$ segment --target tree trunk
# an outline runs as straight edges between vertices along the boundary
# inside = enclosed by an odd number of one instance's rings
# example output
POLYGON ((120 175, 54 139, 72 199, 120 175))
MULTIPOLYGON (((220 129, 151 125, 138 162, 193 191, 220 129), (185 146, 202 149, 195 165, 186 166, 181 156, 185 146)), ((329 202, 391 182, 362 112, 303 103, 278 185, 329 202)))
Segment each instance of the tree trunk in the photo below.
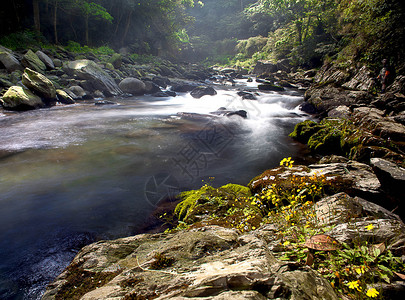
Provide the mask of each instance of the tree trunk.
POLYGON ((127 35, 130 27, 132 14, 133 14, 133 10, 132 9, 128 15, 126 24, 124 32, 122 38, 121 42, 122 46, 123 46, 127 35))
POLYGON ((55 44, 58 44, 58 40, 57 23, 57 17, 58 5, 58 1, 55 1, 54 8, 54 16, 53 20, 54 34, 55 44))
POLYGON ((90 46, 89 45, 89 15, 86 15, 85 18, 85 37, 86 45, 90 46))
POLYGON ((34 24, 35 29, 39 35, 40 32, 40 15, 39 4, 39 0, 33 0, 33 6, 34 24))

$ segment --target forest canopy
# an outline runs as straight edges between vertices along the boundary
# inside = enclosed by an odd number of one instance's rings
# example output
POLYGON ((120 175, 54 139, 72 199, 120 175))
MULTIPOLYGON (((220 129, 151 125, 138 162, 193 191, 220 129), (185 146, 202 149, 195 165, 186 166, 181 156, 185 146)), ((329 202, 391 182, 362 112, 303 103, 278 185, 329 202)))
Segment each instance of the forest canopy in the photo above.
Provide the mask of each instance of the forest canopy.
POLYGON ((345 61, 361 61, 367 64, 378 64, 384 56, 394 64, 404 60, 404 36, 405 21, 403 7, 399 0, 205 0, 21 0, 7 0, 0 12, 0 43, 13 48, 25 48, 21 41, 31 39, 45 43, 60 44, 66 45, 70 42, 91 46, 99 46, 106 45, 115 49, 129 46, 131 53, 154 55, 176 56, 189 61, 208 61, 241 66, 251 65, 260 59, 275 61, 288 58, 293 65, 312 67, 318 66, 326 59, 345 61))

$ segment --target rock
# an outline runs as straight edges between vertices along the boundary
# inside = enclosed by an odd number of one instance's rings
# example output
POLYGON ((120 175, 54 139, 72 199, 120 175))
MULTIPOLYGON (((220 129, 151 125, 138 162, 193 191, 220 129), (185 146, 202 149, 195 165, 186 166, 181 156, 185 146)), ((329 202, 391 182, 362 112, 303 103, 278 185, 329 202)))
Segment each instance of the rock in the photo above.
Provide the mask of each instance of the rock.
POLYGON ((151 81, 144 81, 145 87, 145 93, 148 94, 152 94, 156 93, 161 92, 161 90, 159 86, 151 81))
POLYGON ((65 91, 60 89, 57 89, 56 92, 57 98, 60 103, 67 104, 75 104, 75 102, 71 96, 65 91))
POLYGON ((255 66, 253 72, 254 74, 258 74, 259 75, 264 73, 267 74, 274 73, 278 71, 278 68, 276 64, 266 61, 258 61, 255 66))
POLYGON ((264 83, 266 84, 262 84, 258 85, 258 89, 260 90, 271 91, 284 91, 285 89, 283 87, 268 83, 264 83))
POLYGON ((168 78, 159 76, 155 76, 152 80, 152 82, 165 89, 170 84, 170 80, 168 78))
POLYGON ((171 90, 177 92, 189 92, 196 88, 196 87, 200 86, 200 84, 192 81, 183 80, 179 79, 174 79, 176 80, 171 80, 171 90))
POLYGON ((243 98, 241 99, 252 100, 257 100, 256 96, 253 93, 245 91, 240 91, 236 93, 238 94, 237 95, 241 97, 243 98))
POLYGON ((342 105, 335 108, 334 108, 328 112, 328 117, 333 118, 347 119, 349 118, 351 113, 349 107, 345 106, 346 105, 342 105))
POLYGON ((110 62, 116 70, 117 69, 121 68, 122 62, 122 55, 117 53, 114 53, 109 60, 109 64, 110 62))
POLYGON ((159 92, 152 94, 152 96, 157 97, 175 97, 177 96, 176 92, 170 91, 162 91, 160 92, 159 92))
POLYGON ((368 91, 375 85, 372 72, 369 70, 367 66, 363 66, 355 75, 351 80, 343 84, 342 86, 349 89, 368 91))
POLYGON ((328 83, 328 84, 333 83, 340 85, 344 84, 350 77, 350 73, 346 70, 339 69, 338 67, 331 64, 324 64, 321 68, 316 74, 314 78, 314 82, 319 84, 319 83, 323 84, 328 83))
POLYGON ((63 65, 62 61, 59 59, 53 59, 54 66, 59 68, 60 67, 64 66, 63 65))
POLYGON ((23 74, 22 79, 23 84, 38 95, 48 100, 56 100, 56 90, 53 83, 46 77, 40 73, 39 73, 28 68, 26 68, 23 74))
POLYGON ((29 110, 44 107, 44 103, 42 101, 40 97, 34 94, 29 90, 25 88, 18 86, 11 86, 3 96, 2 100, 2 104, 5 109, 12 110, 29 110))
POLYGON ((378 205, 358 197, 353 198, 345 193, 340 193, 327 197, 316 203, 314 207, 318 221, 322 226, 339 225, 337 224, 349 223, 356 219, 364 218, 383 219, 389 219, 401 222, 400 218, 386 209, 378 205))
POLYGON ((38 51, 35 53, 38 57, 45 65, 48 70, 52 70, 55 69, 55 65, 52 59, 47 55, 41 51, 38 51))
POLYGON ((368 107, 361 107, 353 109, 353 117, 357 124, 368 128, 372 128, 372 133, 383 138, 392 140, 400 142, 405 140, 405 126, 392 120, 388 118, 384 117, 384 112, 380 110, 374 108, 368 107))
POLYGON ((193 89, 190 94, 193 98, 197 98, 198 99, 204 96, 208 95, 213 96, 217 94, 216 90, 214 88, 207 86, 198 86, 193 89))
POLYGON ((100 90, 107 96, 116 96, 122 94, 122 91, 115 82, 113 78, 98 66, 95 62, 88 60, 78 60, 65 63, 63 68, 65 72, 71 76, 76 76, 80 79, 86 81, 86 86, 91 89, 90 91, 100 90))
POLYGON ((380 158, 370 158, 370 163, 373 169, 381 184, 383 189, 390 193, 400 195, 404 195, 404 190, 403 183, 405 187, 405 169, 387 160, 380 158))
POLYGON ((35 71, 40 73, 44 73, 46 71, 46 67, 45 65, 40 59, 32 50, 28 50, 28 52, 23 56, 22 63, 24 67, 29 68, 35 71))
POLYGON ((140 298, 145 299, 223 299, 274 299, 278 298, 338 300, 337 296, 328 282, 310 268, 296 263, 278 261, 269 250, 266 241, 252 234, 243 235, 237 230, 224 228, 217 226, 207 226, 202 228, 167 235, 161 234, 145 234, 113 241, 103 241, 85 247, 75 258, 69 268, 50 284, 42 299, 47 300, 56 299, 64 292, 74 292, 71 286, 72 280, 81 274, 104 279, 102 287, 87 285, 74 297, 84 299, 140 298), (159 265, 157 257, 162 257, 172 263, 167 265, 159 265))
POLYGON ((2 49, 7 49, 5 48, 0 48, 0 61, 4 66, 6 68, 8 72, 12 72, 17 70, 21 70, 25 69, 23 67, 17 59, 12 53, 11 50, 7 51, 2 49))
POLYGON ((135 95, 142 95, 144 94, 146 90, 146 86, 144 82, 138 79, 134 78, 130 77, 132 78, 126 78, 120 82, 119 86, 122 91, 126 93, 129 93, 135 95))
POLYGON ((117 103, 111 101, 105 100, 99 100, 101 101, 96 101, 95 104, 96 106, 109 105, 117 105, 117 103))
POLYGON ((214 112, 211 112, 211 114, 222 116, 226 116, 229 117, 235 115, 239 116, 243 118, 247 118, 247 112, 244 110, 230 111, 225 108, 221 107, 221 108, 214 112))
POLYGON ((68 90, 67 92, 69 93, 69 90, 72 94, 73 92, 73 96, 71 93, 70 95, 74 100, 83 99, 87 94, 83 88, 79 86, 71 86, 68 90))

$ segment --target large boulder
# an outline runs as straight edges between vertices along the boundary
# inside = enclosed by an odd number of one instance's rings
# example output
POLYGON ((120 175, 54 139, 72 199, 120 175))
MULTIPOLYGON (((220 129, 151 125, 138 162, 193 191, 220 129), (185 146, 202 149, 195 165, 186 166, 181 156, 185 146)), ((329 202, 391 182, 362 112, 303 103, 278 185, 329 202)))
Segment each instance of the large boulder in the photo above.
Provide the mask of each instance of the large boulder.
POLYGON ((200 86, 193 89, 190 94, 193 98, 197 98, 198 99, 204 96, 208 95, 212 96, 217 94, 216 90, 214 88, 207 86, 200 86))
POLYGON ((18 60, 13 54, 11 51, 6 48, 2 47, 0 47, 0 61, 4 66, 6 68, 8 72, 12 72, 17 70, 21 70, 25 69, 23 67, 18 60))
POLYGON ((123 92, 135 95, 143 95, 146 91, 146 86, 144 82, 136 78, 128 77, 130 78, 126 78, 119 83, 120 88, 123 92))
POLYGON ((80 79, 86 81, 86 87, 91 89, 91 92, 98 90, 102 92, 107 96, 116 96, 122 94, 122 90, 118 86, 112 77, 108 74, 99 66, 94 62, 90 60, 78 60, 65 63, 63 68, 65 72, 71 76, 76 76, 80 79))
POLYGON ((43 52, 42 51, 38 51, 35 53, 41 61, 45 64, 46 68, 50 70, 55 69, 55 65, 52 59, 47 55, 43 52))
POLYGON ((354 77, 350 79, 351 80, 343 84, 343 87, 350 89, 368 91, 375 85, 372 72, 365 66, 363 66, 355 75, 354 77))
POLYGON ((378 178, 381 184, 383 189, 393 194, 402 195, 404 194, 402 185, 405 185, 405 169, 387 160, 380 158, 372 158, 370 161, 374 171, 378 178))
POLYGON ((333 300, 338 299, 332 287, 324 278, 307 266, 277 260, 268 248, 268 244, 260 235, 265 235, 265 231, 255 234, 242 234, 239 230, 213 226, 208 226, 167 235, 161 234, 147 234, 111 241, 100 242, 85 247, 75 258, 70 266, 49 286, 42 299, 45 300, 58 299, 63 295, 84 299, 219 299, 303 299, 314 300, 318 299, 333 300), (81 281, 86 280, 87 285, 81 281))
POLYGON ((3 96, 2 100, 2 104, 5 109, 12 110, 29 110, 44 107, 44 103, 42 101, 40 97, 34 94, 29 90, 25 88, 18 86, 11 86, 3 96))
POLYGON ((171 90, 175 92, 189 92, 191 91, 200 85, 199 83, 192 81, 177 79, 175 80, 171 80, 171 90))
POLYGON ((48 78, 41 74, 28 68, 26 68, 23 74, 22 79, 23 84, 39 96, 48 100, 56 100, 56 90, 53 83, 48 78))
POLYGON ((267 74, 274 73, 278 71, 278 69, 277 64, 267 61, 258 61, 255 67, 254 68, 253 73, 259 75, 264 73, 267 74))
POLYGON ((23 56, 22 63, 24 67, 29 68, 37 72, 44 73, 46 70, 46 66, 40 59, 32 50, 28 50, 26 54, 23 56))

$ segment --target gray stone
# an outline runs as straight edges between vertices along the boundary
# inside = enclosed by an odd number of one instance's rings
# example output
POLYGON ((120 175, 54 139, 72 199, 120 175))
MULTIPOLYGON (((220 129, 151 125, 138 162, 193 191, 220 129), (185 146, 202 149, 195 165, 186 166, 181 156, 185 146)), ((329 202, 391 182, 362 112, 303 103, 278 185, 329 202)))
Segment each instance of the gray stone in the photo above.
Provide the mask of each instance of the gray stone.
POLYGON ((129 77, 131 78, 126 78, 120 82, 119 86, 120 88, 123 92, 135 95, 143 95, 146 91, 146 86, 144 82, 136 78, 129 77))
POLYGON ((77 76, 81 80, 86 81, 86 86, 90 89, 90 93, 96 90, 100 90, 107 96, 116 96, 122 94, 121 90, 115 82, 113 78, 108 74, 99 66, 95 62, 88 60, 78 60, 65 63, 63 68, 65 72, 71 76, 77 76))
POLYGON ((83 88, 79 86, 70 86, 67 92, 69 93, 69 90, 72 94, 73 92, 73 96, 71 93, 70 95, 74 100, 81 99, 87 95, 87 94, 83 88))
POLYGON ((60 67, 64 66, 63 65, 62 61, 59 59, 53 59, 54 66, 59 68, 60 67))
POLYGON ((350 113, 351 113, 349 107, 342 105, 335 108, 334 108, 328 112, 328 117, 333 118, 349 119, 350 113))
MULTIPOLYGON (((142 295, 146 299, 150 298, 165 299, 187 299, 191 298, 202 299, 273 299, 277 297, 296 299, 338 299, 331 285, 323 278, 307 266, 277 260, 270 252, 264 240, 251 234, 243 235, 235 229, 228 229, 216 226, 208 226, 198 229, 194 229, 173 234, 145 234, 113 241, 99 242, 85 247, 73 260, 72 265, 96 273, 117 271, 115 277, 101 287, 88 292, 80 299, 110 299, 117 297, 142 295), (161 270, 155 270, 151 268, 155 253, 162 253, 166 256, 174 259, 174 264, 161 270), (137 285, 135 278, 142 278, 137 285)), ((55 299, 58 292, 66 283, 68 271, 64 271, 48 288, 42 299, 55 299)))
POLYGON ((22 79, 23 84, 38 95, 46 99, 56 99, 56 90, 53 83, 46 77, 40 73, 39 73, 28 68, 26 68, 23 74, 22 79))
POLYGON ((400 194, 404 195, 405 177, 405 169, 387 160, 380 158, 372 158, 370 161, 371 165, 381 184, 383 189, 387 190, 388 192, 392 192, 396 194, 400 194))
POLYGON ((65 104, 75 104, 75 102, 71 96, 65 91, 60 89, 57 89, 56 91, 57 97, 59 102, 65 104))
POLYGON ((42 101, 40 97, 34 94, 29 90, 25 88, 18 86, 11 86, 3 96, 2 100, 2 104, 5 109, 12 110, 27 110, 39 108, 44 107, 44 103, 42 101))
POLYGON ((355 75, 351 80, 343 84, 343 87, 351 89, 367 91, 369 91, 374 85, 373 75, 371 71, 369 70, 367 66, 363 66, 355 75))
POLYGON ((28 50, 26 54, 23 56, 22 63, 24 67, 29 68, 37 72, 44 73, 46 70, 46 66, 32 50, 28 50))
POLYGON ((56 68, 55 67, 53 60, 47 55, 41 51, 38 50, 35 54, 37 55, 39 59, 43 62, 48 70, 52 70, 56 68))
POLYGON ((12 72, 17 70, 21 70, 25 69, 23 67, 17 59, 11 52, 7 52, 3 50, 0 47, 0 62, 4 65, 8 72, 12 72))

